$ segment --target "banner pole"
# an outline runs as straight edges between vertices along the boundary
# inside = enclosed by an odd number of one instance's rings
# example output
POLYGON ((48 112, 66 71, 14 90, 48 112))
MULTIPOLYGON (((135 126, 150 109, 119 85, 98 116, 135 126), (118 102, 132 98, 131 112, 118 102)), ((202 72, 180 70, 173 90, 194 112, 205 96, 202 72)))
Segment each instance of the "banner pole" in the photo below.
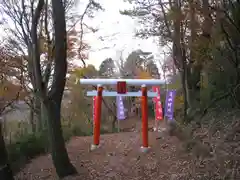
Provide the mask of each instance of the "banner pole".
POLYGON ((166 90, 165 88, 166 93, 165 97, 164 110, 164 121, 167 125, 168 121, 167 119, 166 121, 166 105, 167 97, 168 89, 168 85, 169 84, 165 83, 165 86, 166 90))
POLYGON ((120 131, 120 120, 118 118, 118 134, 120 131))

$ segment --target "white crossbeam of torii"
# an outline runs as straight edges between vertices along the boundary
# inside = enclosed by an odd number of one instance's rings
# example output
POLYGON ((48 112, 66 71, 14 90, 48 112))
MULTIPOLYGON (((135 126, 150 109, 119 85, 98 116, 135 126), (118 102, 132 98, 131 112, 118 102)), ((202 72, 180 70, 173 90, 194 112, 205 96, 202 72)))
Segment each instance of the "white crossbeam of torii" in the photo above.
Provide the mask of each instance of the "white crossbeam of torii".
POLYGON ((156 79, 80 79, 80 84, 91 85, 99 85, 97 84, 106 85, 116 85, 118 81, 119 82, 123 82, 123 81, 127 83, 125 84, 132 85, 144 85, 142 84, 149 85, 157 85, 164 84, 165 82, 164 80, 156 79))
MULTIPOLYGON (((156 79, 80 79, 80 84, 91 85, 115 85, 119 82, 126 82, 127 85, 146 85, 144 86, 153 85, 158 85, 166 83, 162 80, 156 79)), ((116 92, 103 90, 102 95, 102 96, 113 97, 117 96, 132 97, 140 97, 142 96, 142 92, 141 91, 135 92, 127 92, 124 94, 120 94, 116 92)), ((148 97, 157 97, 157 92, 148 91, 147 94, 148 97)), ((95 90, 91 91, 89 91, 87 92, 87 96, 97 96, 97 91, 95 90)))

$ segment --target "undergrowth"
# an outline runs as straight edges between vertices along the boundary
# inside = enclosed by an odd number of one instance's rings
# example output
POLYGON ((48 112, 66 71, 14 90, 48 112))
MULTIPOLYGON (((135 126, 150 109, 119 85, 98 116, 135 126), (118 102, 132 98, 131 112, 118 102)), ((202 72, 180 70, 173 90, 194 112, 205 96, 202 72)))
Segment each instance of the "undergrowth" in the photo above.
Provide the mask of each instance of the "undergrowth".
MULTIPOLYGON (((14 172, 15 173, 16 173, 26 164, 33 158, 42 154, 49 153, 48 138, 48 134, 45 129, 45 131, 35 132, 35 133, 27 131, 22 131, 23 127, 18 126, 18 129, 12 129, 7 131, 14 131, 15 133, 16 134, 10 133, 13 137, 9 138, 12 140, 5 139, 10 163, 14 172), (21 130, 22 133, 17 132, 21 130)), ((90 128, 82 128, 79 124, 69 123, 69 121, 63 121, 62 124, 63 135, 66 143, 71 137, 78 136, 87 136, 92 135, 92 129, 90 125, 90 128)), ((111 132, 104 130, 106 129, 101 129, 101 134, 110 133, 112 133, 111 132)), ((28 128, 30 127, 26 127, 24 128, 28 128)))
POLYGON ((240 115, 240 111, 238 110, 215 109, 215 110, 207 114, 203 119, 196 118, 189 124, 185 125, 177 123, 173 124, 170 124, 170 135, 175 136, 182 142, 183 149, 191 155, 192 159, 191 164, 192 170, 184 179, 205 180, 231 180, 240 179, 240 115))

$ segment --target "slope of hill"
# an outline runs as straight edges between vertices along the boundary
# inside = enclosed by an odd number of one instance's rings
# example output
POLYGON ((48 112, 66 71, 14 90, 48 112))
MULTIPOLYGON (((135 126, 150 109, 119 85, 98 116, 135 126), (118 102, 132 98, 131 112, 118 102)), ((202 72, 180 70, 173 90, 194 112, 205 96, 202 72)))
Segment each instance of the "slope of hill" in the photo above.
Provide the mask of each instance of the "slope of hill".
MULTIPOLYGON (((74 179, 75 180, 81 179, 88 180, 105 180, 109 179, 124 180, 146 179, 151 180, 176 180, 185 179, 184 176, 190 172, 190 166, 188 162, 189 157, 180 150, 180 143, 176 138, 163 134, 159 139, 159 134, 154 132, 149 132, 149 137, 151 149, 148 153, 140 153, 141 140, 141 136, 140 132, 126 132, 122 133, 108 134, 101 136, 101 147, 93 152, 89 152, 89 146, 92 141, 92 137, 76 137, 71 139, 67 146, 69 155, 72 162, 76 167, 80 175, 73 177, 67 177, 66 180, 74 179)), ((56 173, 52 164, 50 155, 44 155, 46 156, 41 156, 35 159, 19 172, 15 177, 19 180, 33 179, 50 180, 57 179, 56 173)))

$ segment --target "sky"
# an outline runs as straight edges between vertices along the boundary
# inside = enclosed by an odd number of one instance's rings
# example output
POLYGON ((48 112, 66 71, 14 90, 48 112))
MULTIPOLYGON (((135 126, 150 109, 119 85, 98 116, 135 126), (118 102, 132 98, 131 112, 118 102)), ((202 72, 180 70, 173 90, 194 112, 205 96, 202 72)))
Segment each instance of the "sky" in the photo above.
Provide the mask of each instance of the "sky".
MULTIPOLYGON (((152 38, 145 40, 134 37, 134 31, 141 25, 138 22, 130 17, 121 15, 118 11, 131 8, 131 6, 129 3, 125 3, 124 0, 101 0, 100 2, 103 7, 106 11, 101 11, 96 13, 94 19, 86 19, 85 23, 89 24, 94 27, 96 27, 100 30, 96 33, 89 33, 84 36, 84 39, 91 47, 89 54, 89 60, 86 62, 89 64, 93 64, 98 70, 98 68, 103 60, 110 57, 115 60, 119 59, 121 52, 123 53, 123 57, 125 57, 134 50, 141 49, 144 51, 149 51, 154 53, 155 57, 162 58, 159 52, 162 49, 158 47, 156 41, 152 38), (103 42, 101 38, 105 40, 103 42)), ((82 2, 87 0, 83 0, 78 4, 79 12, 84 6, 84 2, 82 2)))
MULTIPOLYGON (((92 64, 98 69, 102 61, 108 58, 113 58, 114 60, 118 60, 122 54, 125 59, 132 51, 139 49, 149 52, 153 53, 156 60, 161 60, 164 58, 162 54, 162 48, 157 46, 157 40, 152 38, 146 39, 139 39, 134 36, 136 29, 141 26, 138 22, 130 17, 122 15, 118 12, 121 10, 129 9, 133 6, 123 0, 94 0, 101 4, 105 10, 101 11, 95 13, 95 17, 91 19, 87 18, 84 19, 84 22, 91 27, 99 29, 96 33, 86 33, 83 38, 86 43, 91 46, 89 53, 89 60, 86 61, 87 64, 92 64)), ((74 10, 78 14, 82 14, 89 0, 76 0, 77 4, 74 10)), ((0 29, 1 34, 4 34, 3 30, 0 29)), ((158 63, 157 62, 157 67, 161 69, 158 63)), ((81 64, 81 61, 79 60, 78 64, 81 64)), ((10 23, 12 26, 14 25, 10 23)))

